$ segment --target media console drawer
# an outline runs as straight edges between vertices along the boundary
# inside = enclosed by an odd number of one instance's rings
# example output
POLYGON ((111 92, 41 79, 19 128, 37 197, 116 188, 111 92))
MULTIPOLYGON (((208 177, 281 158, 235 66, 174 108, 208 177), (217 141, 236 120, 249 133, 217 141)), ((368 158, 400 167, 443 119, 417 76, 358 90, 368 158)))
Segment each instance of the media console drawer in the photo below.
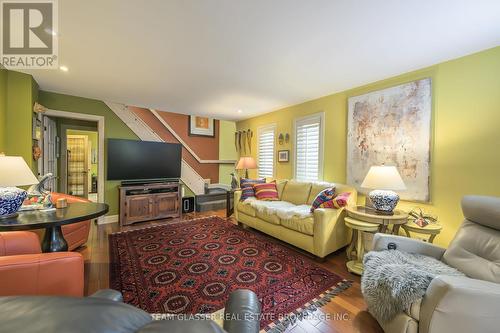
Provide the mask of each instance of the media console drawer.
POLYGON ((120 202, 120 226, 129 225, 138 222, 174 217, 181 217, 182 210, 181 203, 180 183, 160 183, 156 184, 151 184, 127 186, 119 186, 120 202))

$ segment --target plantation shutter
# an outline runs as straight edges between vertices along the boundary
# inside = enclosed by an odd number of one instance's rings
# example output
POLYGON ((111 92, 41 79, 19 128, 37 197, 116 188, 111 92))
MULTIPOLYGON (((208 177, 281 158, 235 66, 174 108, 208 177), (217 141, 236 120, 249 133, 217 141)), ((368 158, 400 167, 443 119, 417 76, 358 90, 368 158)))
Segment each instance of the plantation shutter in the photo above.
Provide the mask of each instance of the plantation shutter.
POLYGON ((322 131, 322 115, 315 115, 310 117, 304 118, 296 121, 295 146, 295 161, 296 165, 295 170, 295 178, 299 180, 308 181, 316 181, 321 178, 320 171, 321 171, 322 155, 321 157, 322 149, 321 135, 322 131))
POLYGON ((263 128, 259 129, 258 148, 258 176, 262 178, 263 177, 273 177, 274 173, 274 152, 275 130, 275 126, 270 126, 263 128))

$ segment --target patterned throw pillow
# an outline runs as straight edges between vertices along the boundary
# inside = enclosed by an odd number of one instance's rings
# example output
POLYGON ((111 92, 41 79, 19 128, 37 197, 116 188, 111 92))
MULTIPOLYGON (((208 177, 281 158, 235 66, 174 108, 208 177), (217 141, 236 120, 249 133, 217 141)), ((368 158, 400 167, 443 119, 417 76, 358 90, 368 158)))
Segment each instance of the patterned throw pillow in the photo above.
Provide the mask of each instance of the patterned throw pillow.
POLYGON ((325 189, 318 194, 312 204, 311 211, 312 213, 315 209, 320 208, 332 208, 333 206, 332 201, 335 195, 335 188, 331 187, 325 189))
POLYGON ((240 201, 244 201, 248 198, 255 197, 255 193, 252 185, 265 183, 265 179, 264 178, 258 179, 253 179, 241 178, 240 183, 240 187, 242 192, 241 196, 240 201))
POLYGON ((253 189, 254 189, 257 200, 270 201, 277 201, 279 200, 277 188, 276 183, 276 181, 273 181, 273 182, 261 184, 257 184, 253 185, 253 189))

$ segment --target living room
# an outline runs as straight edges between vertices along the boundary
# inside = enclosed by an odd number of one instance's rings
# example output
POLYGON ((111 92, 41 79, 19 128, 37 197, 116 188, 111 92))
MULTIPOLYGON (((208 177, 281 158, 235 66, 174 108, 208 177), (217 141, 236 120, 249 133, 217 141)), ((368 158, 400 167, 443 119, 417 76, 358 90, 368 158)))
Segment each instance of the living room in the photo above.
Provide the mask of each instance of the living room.
POLYGON ((497 332, 500 301, 500 157, 497 153, 500 142, 500 5, 493 1, 353 2, 345 1, 151 1, 146 4, 134 1, 77 2, 44 0, 35 4, 28 1, 0 1, 3 16, 0 77, 0 332, 109 332, 471 332, 497 332))

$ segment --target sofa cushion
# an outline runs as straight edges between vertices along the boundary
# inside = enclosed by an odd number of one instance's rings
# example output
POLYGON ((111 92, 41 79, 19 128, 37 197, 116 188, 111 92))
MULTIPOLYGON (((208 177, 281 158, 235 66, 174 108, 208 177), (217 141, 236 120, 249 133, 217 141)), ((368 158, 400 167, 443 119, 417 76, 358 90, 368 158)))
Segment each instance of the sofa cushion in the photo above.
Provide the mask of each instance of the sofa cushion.
POLYGON ((287 180, 276 180, 276 185, 277 187, 279 200, 281 200, 284 188, 286 186, 287 182, 287 180))
POLYGON ((256 216, 266 222, 277 225, 280 225, 280 218, 275 214, 270 214, 265 211, 256 211, 256 216))
POLYGON ((319 193, 328 188, 333 188, 335 191, 336 187, 337 186, 333 183, 321 182, 315 182, 311 184, 311 188, 309 196, 307 200, 307 204, 312 205, 312 204, 319 193))
POLYGON ((254 208, 249 204, 246 202, 241 202, 241 201, 237 203, 237 207, 238 211, 247 215, 254 217, 256 216, 256 212, 254 208))
POLYGON ((404 310, 405 313, 417 321, 419 321, 422 298, 420 298, 420 299, 412 303, 409 308, 404 310))
POLYGON ((257 200, 272 201, 278 201, 279 199, 276 183, 277 182, 273 181, 269 183, 260 184, 256 184, 253 186, 257 200))
POLYGON ((310 193, 311 187, 311 183, 307 182, 288 181, 284 188, 281 200, 284 201, 290 202, 296 205, 306 204, 310 193))
POLYGON ((295 217, 288 219, 282 219, 281 221, 281 225, 287 228, 307 235, 311 235, 311 237, 314 233, 313 232, 314 219, 312 216, 310 217, 303 218, 295 217))

